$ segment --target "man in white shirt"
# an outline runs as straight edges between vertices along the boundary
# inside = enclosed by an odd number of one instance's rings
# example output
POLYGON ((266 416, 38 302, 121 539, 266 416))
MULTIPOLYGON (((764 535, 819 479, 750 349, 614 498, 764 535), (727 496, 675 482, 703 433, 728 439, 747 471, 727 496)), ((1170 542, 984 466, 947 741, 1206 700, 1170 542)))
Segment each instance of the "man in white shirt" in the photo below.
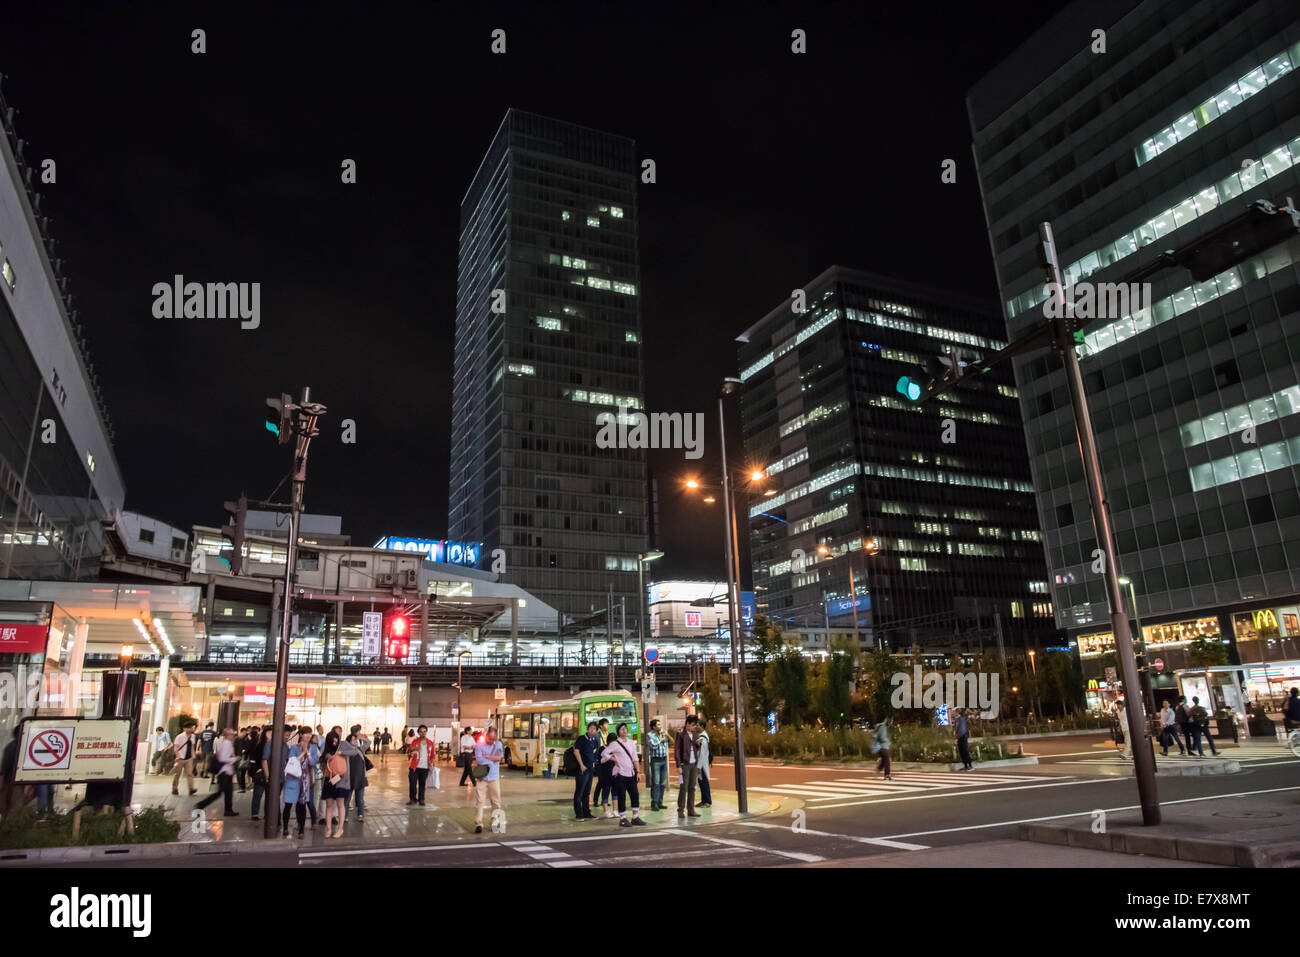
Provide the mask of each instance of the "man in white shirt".
POLYGON ((154 755, 152 760, 154 773, 160 773, 161 759, 162 754, 166 751, 171 742, 171 737, 166 731, 164 727, 160 726, 156 728, 153 746, 154 755))
POLYGON ((233 781, 237 760, 234 748, 235 728, 224 728, 214 746, 214 755, 219 765, 216 779, 218 786, 218 790, 196 804, 195 808, 204 808, 210 804, 219 796, 224 797, 224 817, 239 816, 233 808, 233 781))
POLYGON ((193 759, 197 753, 199 744, 197 729, 197 722, 191 721, 176 738, 172 745, 175 753, 175 769, 173 775, 172 795, 177 795, 180 775, 185 774, 190 795, 195 794, 197 790, 194 786, 193 773, 193 759))

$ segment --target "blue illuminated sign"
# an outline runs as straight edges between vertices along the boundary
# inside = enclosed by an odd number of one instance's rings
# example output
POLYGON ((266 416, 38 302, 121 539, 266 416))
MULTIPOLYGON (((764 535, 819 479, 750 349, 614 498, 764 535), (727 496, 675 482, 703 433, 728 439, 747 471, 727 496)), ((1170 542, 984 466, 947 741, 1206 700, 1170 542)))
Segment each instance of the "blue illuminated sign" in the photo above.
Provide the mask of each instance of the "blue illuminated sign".
MULTIPOLYGON (((842 598, 840 599, 828 599, 826 603, 826 612, 828 616, 835 617, 852 614, 856 603, 850 598, 842 598)), ((856 607, 859 612, 871 609, 870 595, 862 595, 857 598, 856 607)))
POLYGON ((432 561, 469 566, 477 566, 481 550, 481 543, 459 542, 444 540, 432 540, 385 537, 378 542, 375 547, 390 550, 421 553, 432 561))

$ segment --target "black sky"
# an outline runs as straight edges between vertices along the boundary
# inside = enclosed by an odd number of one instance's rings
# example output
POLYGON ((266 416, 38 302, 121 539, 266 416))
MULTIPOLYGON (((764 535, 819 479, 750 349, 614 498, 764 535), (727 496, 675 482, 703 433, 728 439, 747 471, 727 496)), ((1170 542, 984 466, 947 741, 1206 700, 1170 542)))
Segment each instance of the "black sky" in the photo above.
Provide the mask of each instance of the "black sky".
MULTIPOLYGON (((833 262, 981 296, 996 310, 994 274, 972 164, 964 98, 970 86, 1059 9, 1059 3, 735 4, 548 3, 6 4, 0 16, 0 69, 29 163, 55 158, 59 182, 41 189, 114 423, 129 507, 181 526, 225 521, 221 502, 244 491, 259 499, 276 487, 288 464, 261 423, 263 397, 307 385, 330 408, 324 435, 313 447, 306 503, 311 511, 341 514, 356 543, 386 535, 445 536, 459 202, 505 109, 513 106, 633 137, 658 167, 658 183, 639 187, 647 402, 652 411, 703 411, 714 434, 713 394, 720 377, 737 374, 734 337, 833 262), (191 280, 262 283, 262 328, 242 332, 234 320, 155 320, 150 288, 178 273, 191 280), (940 184, 942 159, 958 160, 958 183, 940 184), (356 420, 358 444, 340 444, 339 422, 356 420), (490 54, 490 32, 507 30, 507 55, 490 54), (358 161, 358 184, 339 181, 344 157, 358 161), (789 52, 794 28, 807 30, 808 54, 789 52), (189 52, 194 28, 207 31, 207 54, 189 52)), ((720 525, 673 489, 688 466, 677 453, 658 453, 665 576, 712 577, 721 573, 720 525)))

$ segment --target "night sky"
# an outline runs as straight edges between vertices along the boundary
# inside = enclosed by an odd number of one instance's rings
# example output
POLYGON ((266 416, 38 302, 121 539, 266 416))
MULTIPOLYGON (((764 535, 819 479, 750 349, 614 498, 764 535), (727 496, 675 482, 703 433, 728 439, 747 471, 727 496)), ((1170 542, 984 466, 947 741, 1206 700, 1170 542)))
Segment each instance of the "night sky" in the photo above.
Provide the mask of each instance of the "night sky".
POLYGON ((181 526, 222 523, 225 498, 267 496, 288 469, 287 453, 262 429, 263 397, 309 386, 330 411, 312 451, 305 504, 310 511, 340 514, 355 543, 368 544, 382 534, 445 537, 459 203, 506 108, 517 107, 631 137, 658 166, 658 183, 640 186, 641 286, 649 411, 705 411, 710 456, 691 464, 677 452, 651 454, 660 483, 664 578, 722 576, 720 519, 677 491, 683 474, 717 472, 715 387, 738 370, 733 338, 833 262, 983 297, 997 310, 995 280, 971 157, 964 101, 969 87, 1060 8, 1057 3, 741 4, 420 3, 170 4, 7 3, 0 17, 0 69, 28 162, 56 159, 58 183, 40 188, 117 432, 116 449, 127 487, 127 507, 181 526), (243 332, 236 320, 154 319, 152 285, 179 273, 196 282, 261 282, 261 328, 243 332), (790 32, 807 30, 808 54, 790 53, 790 32), (490 33, 507 30, 507 55, 490 54, 490 33), (944 158, 958 161, 957 184, 939 183, 944 158), (357 445, 338 441, 345 417, 357 421, 357 445), (194 28, 207 30, 207 54, 189 52, 194 28), (345 157, 358 163, 357 185, 339 181, 345 157))

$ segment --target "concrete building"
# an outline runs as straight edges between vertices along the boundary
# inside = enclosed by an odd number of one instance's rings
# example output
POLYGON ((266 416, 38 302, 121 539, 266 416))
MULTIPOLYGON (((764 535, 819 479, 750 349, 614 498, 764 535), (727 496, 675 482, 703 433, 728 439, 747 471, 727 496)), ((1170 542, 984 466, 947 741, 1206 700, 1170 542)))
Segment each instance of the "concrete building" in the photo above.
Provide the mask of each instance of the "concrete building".
POLYGON ((568 615, 581 616, 606 606, 612 588, 615 605, 637 594, 637 556, 647 550, 647 487, 644 449, 597 447, 598 415, 644 409, 638 260, 636 178, 639 168, 633 141, 513 109, 506 114, 462 202, 453 405, 449 532, 453 540, 482 543, 485 559, 502 549, 507 579, 568 615))
MULTIPOLYGON (((1077 291, 1119 281, 1166 250, 1187 248, 1258 201, 1300 198, 1300 7, 1280 0, 1132 1, 1068 7, 970 91, 968 101, 975 155, 1009 336, 1043 320, 1046 294, 1036 258, 1037 225, 1051 220, 1066 283, 1077 291), (1104 28, 1106 53, 1096 53, 1089 39, 1104 28)), ((1158 690, 1175 688, 1174 671, 1188 667, 1187 648, 1198 638, 1227 645, 1237 669, 1212 681, 1214 703, 1241 710, 1242 693, 1275 698, 1300 669, 1300 290, 1295 237, 1203 279, 1178 266, 1150 276, 1146 302, 1099 317, 1079 348, 1122 574, 1130 581, 1158 690)), ((1047 555, 1056 621, 1081 653, 1087 679, 1103 679, 1114 646, 1102 578, 1092 570, 1095 540, 1061 363, 1053 354, 1017 359, 1015 373, 1047 555)))

